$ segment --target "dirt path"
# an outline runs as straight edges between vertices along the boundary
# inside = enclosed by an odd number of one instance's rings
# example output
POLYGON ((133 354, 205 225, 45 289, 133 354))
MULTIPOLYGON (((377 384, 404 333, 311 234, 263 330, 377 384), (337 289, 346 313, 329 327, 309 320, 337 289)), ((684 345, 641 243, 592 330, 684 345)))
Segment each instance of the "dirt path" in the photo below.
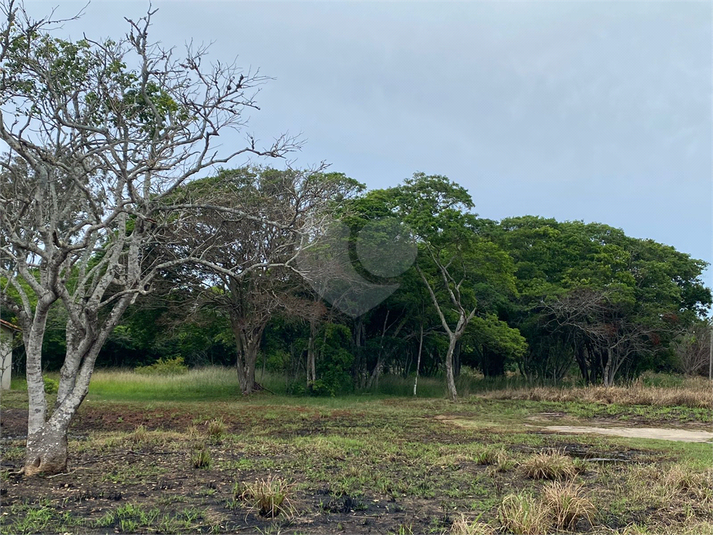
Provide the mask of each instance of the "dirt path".
MULTIPOLYGON (((564 413, 543 413, 526 418, 534 424, 523 424, 527 428, 536 429, 566 434, 596 434, 629 438, 641 438, 685 442, 713 442, 713 432, 697 429, 666 428, 648 427, 635 427, 583 425, 546 425, 557 419, 564 417, 564 413)), ((457 427, 478 429, 497 428, 497 424, 481 422, 477 420, 439 415, 435 419, 445 421, 457 427)))
POLYGON ((601 427, 579 426, 545 426, 543 429, 561 433, 590 434, 597 434, 622 437, 635 438, 643 438, 684 442, 708 442, 713 440, 713 432, 697 431, 669 428, 642 428, 620 427, 601 427))

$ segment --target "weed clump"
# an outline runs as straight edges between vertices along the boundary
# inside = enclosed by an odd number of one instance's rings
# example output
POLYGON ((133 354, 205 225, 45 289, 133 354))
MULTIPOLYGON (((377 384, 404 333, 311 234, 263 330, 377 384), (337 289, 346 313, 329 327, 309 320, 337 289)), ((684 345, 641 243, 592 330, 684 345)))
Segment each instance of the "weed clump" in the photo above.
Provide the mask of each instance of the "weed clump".
POLYGON ((44 390, 46 394, 54 394, 58 392, 59 386, 59 382, 53 379, 45 377, 43 380, 44 386, 44 390))

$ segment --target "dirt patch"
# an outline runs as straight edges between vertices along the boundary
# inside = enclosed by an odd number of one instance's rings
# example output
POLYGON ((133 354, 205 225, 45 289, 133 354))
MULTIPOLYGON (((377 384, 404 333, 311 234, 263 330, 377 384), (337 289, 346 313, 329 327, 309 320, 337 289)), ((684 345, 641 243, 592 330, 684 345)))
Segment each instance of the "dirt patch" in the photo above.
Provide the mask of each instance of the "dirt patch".
POLYGON ((591 434, 597 434, 630 438, 643 438, 663 440, 683 442, 708 442, 713 440, 713 433, 699 430, 694 431, 690 430, 667 428, 648 428, 616 427, 564 426, 545 426, 543 429, 560 433, 591 434))

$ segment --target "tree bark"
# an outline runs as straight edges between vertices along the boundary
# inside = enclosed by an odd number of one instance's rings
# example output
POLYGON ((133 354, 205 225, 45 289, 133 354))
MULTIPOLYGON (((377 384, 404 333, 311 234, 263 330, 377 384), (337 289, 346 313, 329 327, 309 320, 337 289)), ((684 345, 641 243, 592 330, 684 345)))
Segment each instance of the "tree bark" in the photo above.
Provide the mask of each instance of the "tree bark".
POLYGON ((307 350, 307 387, 310 388, 316 380, 316 356, 315 343, 317 332, 316 320, 310 320, 310 331, 307 350))
POLYGON ((68 452, 67 429, 68 425, 57 427, 48 424, 28 437, 26 459, 24 471, 26 477, 31 477, 40 474, 55 474, 66 471, 68 452))
POLYGON ((252 329, 245 330, 239 325, 234 324, 233 328, 236 341, 237 353, 236 369, 242 394, 247 395, 251 394, 255 388, 255 379, 256 363, 262 335, 265 325, 252 329))
POLYGON ((445 360, 446 370, 446 374, 448 393, 451 401, 456 402, 457 400, 457 392, 454 380, 453 360, 453 356, 457 340, 456 336, 449 332, 449 344, 445 360))

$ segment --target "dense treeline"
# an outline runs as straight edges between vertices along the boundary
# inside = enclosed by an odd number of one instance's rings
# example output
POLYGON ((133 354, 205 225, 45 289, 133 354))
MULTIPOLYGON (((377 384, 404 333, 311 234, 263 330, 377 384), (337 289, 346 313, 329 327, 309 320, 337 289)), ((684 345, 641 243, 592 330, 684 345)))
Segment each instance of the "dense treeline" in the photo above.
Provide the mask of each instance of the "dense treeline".
MULTIPOLYGON (((476 217, 469 192, 445 177, 416 174, 398 187, 364 192, 361 185, 338 173, 284 171, 244 167, 191 183, 175 195, 232 208, 231 216, 197 215, 190 230, 174 236, 174 251, 218 240, 222 247, 211 248, 212 262, 233 269, 243 263, 253 270, 238 280, 191 265, 164 272, 154 292, 138 299, 111 335, 97 359, 100 366, 140 366, 162 359, 182 358, 188 366, 238 364, 243 392, 252 391, 257 367, 284 374, 294 393, 335 394, 374 387, 384 374, 445 376, 449 384, 465 365, 493 377, 515 370, 530 380, 557 381, 576 373, 583 382, 608 384, 651 370, 707 371, 706 355, 710 337, 705 317, 712 295, 700 280, 705 263, 652 240, 633 238, 610 226, 524 216, 495 221, 476 217), (310 235, 279 230, 281 221, 304 216, 324 217, 324 200, 331 218, 340 221, 341 234, 330 232, 327 223, 310 226, 310 235), (300 253, 318 262, 299 262, 300 253), (388 295, 370 293, 388 287, 388 295), (247 217, 235 217, 236 208, 247 217)), ((58 303, 50 315, 43 351, 47 368, 59 368, 65 353, 65 314, 58 303)))

